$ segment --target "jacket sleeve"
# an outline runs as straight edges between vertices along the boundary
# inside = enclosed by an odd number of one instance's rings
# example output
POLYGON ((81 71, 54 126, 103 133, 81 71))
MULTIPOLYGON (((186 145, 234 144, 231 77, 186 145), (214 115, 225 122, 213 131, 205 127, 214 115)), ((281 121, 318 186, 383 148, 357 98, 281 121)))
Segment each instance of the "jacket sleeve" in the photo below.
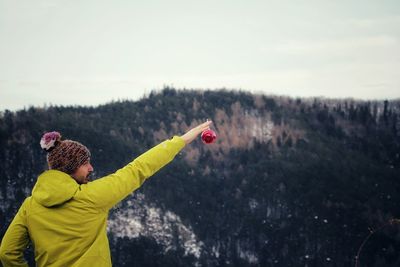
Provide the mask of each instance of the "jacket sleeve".
POLYGON ((175 136, 171 140, 167 140, 149 150, 138 157, 126 166, 112 174, 96 180, 85 185, 82 185, 82 190, 87 190, 86 192, 90 201, 97 207, 107 210, 111 208, 126 197, 131 193, 142 185, 145 180, 174 159, 176 155, 185 145, 184 141, 181 137, 175 136))
POLYGON ((29 240, 28 230, 26 224, 25 202, 21 206, 19 210, 8 228, 1 242, 0 247, 0 259, 4 267, 13 266, 28 266, 28 265, 24 257, 24 252, 27 247, 29 240))

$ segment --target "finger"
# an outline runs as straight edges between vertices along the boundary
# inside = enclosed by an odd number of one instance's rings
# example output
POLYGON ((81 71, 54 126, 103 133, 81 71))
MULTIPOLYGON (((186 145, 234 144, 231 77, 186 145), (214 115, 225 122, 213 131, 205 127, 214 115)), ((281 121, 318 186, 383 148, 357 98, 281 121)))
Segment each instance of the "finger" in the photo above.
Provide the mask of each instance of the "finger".
POLYGON ((201 130, 207 129, 208 126, 209 128, 209 125, 213 122, 209 121, 206 121, 208 122, 205 122, 197 126, 196 129, 201 130))
POLYGON ((210 126, 208 125, 201 125, 203 126, 198 129, 201 131, 202 131, 210 129, 210 126))
POLYGON ((212 121, 211 120, 207 120, 207 121, 201 124, 200 126, 205 127, 207 127, 212 124, 212 121))

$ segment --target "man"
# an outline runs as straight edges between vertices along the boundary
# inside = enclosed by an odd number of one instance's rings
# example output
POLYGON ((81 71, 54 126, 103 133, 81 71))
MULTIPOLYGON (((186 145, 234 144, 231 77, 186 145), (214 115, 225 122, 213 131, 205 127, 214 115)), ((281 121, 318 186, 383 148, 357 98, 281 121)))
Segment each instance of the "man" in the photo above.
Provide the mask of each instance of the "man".
POLYGON ((171 161, 180 150, 187 144, 191 143, 200 133, 209 128, 211 121, 207 121, 190 130, 182 136, 175 136, 170 140, 165 141, 146 152, 121 169, 112 174, 90 182, 88 176, 93 170, 90 161, 90 152, 85 146, 77 142, 69 140, 61 140, 61 135, 56 132, 46 133, 41 140, 41 146, 48 152, 47 157, 49 169, 40 175, 32 191, 32 196, 26 198, 4 236, 0 248, 0 258, 3 266, 27 266, 23 253, 30 239, 35 247, 35 260, 37 266, 94 266, 99 267, 112 265, 106 229, 108 213, 111 208, 141 186, 145 179, 149 177, 171 161))

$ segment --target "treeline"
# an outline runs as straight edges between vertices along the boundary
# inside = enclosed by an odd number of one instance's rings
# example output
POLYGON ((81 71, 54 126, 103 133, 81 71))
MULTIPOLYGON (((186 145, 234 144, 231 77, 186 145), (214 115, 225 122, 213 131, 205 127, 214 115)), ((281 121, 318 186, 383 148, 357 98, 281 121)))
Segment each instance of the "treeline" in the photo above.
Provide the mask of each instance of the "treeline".
MULTIPOLYGON (((23 199, 28 196, 37 176, 46 168, 45 153, 40 151, 39 140, 44 131, 58 130, 66 138, 77 140, 88 146, 92 153, 97 178, 116 170, 161 140, 183 133, 192 126, 208 118, 213 120, 218 139, 216 144, 206 147, 199 140, 188 146, 176 160, 146 183, 139 191, 146 196, 146 200, 165 212, 177 214, 203 244, 199 257, 187 253, 179 233, 174 234, 170 247, 166 248, 155 237, 143 236, 139 238, 116 237, 110 228, 110 244, 115 266, 279 266, 354 266, 355 256, 370 227, 377 228, 392 218, 399 218, 400 136, 400 100, 375 101, 339 100, 316 98, 296 98, 260 95, 228 90, 212 91, 178 90, 168 87, 159 92, 153 92, 139 101, 118 101, 96 107, 63 106, 33 107, 15 112, 3 111, 0 116, 0 238, 23 199)), ((396 266, 400 263, 398 229, 393 225, 373 235, 363 249, 359 259, 363 266, 396 266)), ((118 210, 135 208, 124 202, 110 214, 112 219, 118 216, 118 210)), ((144 204, 133 195, 133 203, 144 204)))

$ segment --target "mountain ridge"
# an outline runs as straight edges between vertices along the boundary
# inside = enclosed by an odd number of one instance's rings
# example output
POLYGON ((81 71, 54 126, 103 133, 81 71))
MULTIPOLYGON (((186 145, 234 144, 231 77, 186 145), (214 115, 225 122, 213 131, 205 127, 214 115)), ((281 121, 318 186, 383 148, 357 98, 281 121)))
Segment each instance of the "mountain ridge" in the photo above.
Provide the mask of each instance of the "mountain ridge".
MULTIPOLYGON (((0 117, 0 161, 1 237, 21 201, 28 196, 38 174, 46 168, 45 156, 38 145, 42 132, 58 129, 65 137, 85 143, 92 152, 96 178, 100 177, 117 169, 160 141, 176 134, 181 134, 195 124, 208 118, 214 121, 213 127, 218 135, 217 143, 207 147, 198 140, 183 150, 172 163, 149 180, 135 193, 115 208, 110 215, 110 243, 114 266, 346 266, 354 264, 354 257, 364 238, 369 232, 368 227, 376 228, 391 219, 400 217, 398 196, 400 171, 400 100, 371 101, 337 100, 316 98, 310 99, 270 96, 225 90, 215 91, 176 90, 172 88, 165 88, 138 101, 120 101, 94 107, 63 107, 31 108, 15 112, 3 111, 0 117), (196 236, 196 241, 205 244, 199 257, 187 252, 179 232, 175 231, 169 244, 175 248, 166 251, 164 245, 147 234, 132 238, 112 232, 118 228, 113 224, 132 207, 129 203, 137 203, 157 210, 161 214, 172 214, 196 236)), ((400 260, 395 252, 400 245, 399 231, 395 226, 373 236, 363 249, 359 259, 364 266, 397 266, 400 260)), ((143 219, 149 210, 139 208, 143 219)), ((141 227, 149 227, 145 219, 141 227)))

